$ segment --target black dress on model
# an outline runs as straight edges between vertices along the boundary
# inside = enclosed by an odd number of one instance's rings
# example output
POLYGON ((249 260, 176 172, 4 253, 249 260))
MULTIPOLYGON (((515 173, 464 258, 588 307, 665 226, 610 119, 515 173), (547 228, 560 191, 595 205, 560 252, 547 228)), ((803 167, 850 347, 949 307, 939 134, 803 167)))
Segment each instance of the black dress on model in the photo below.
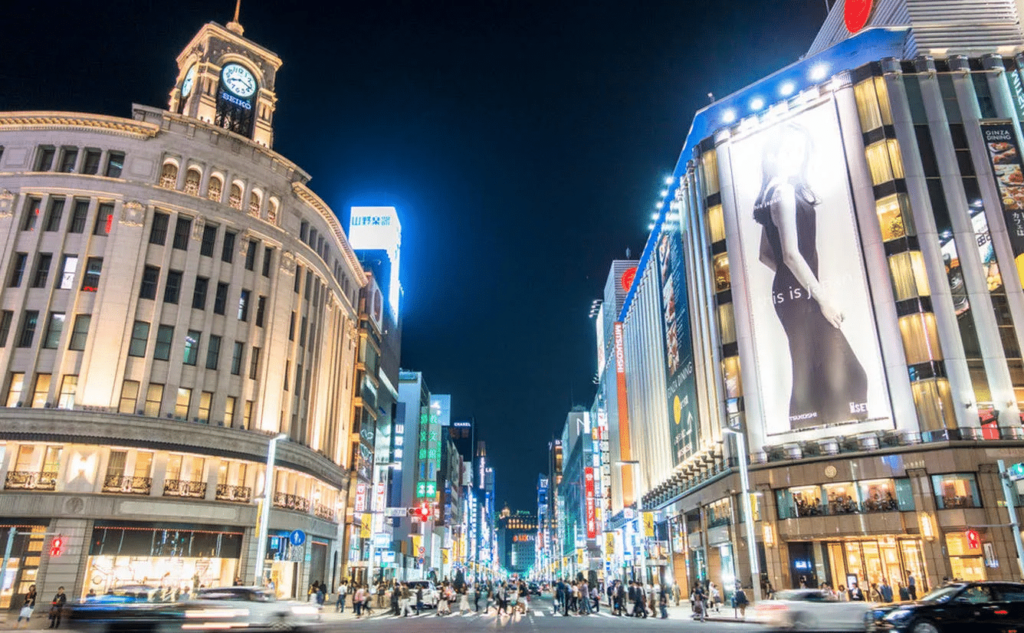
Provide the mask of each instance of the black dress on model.
MULTIPOLYGON (((772 219, 771 208, 777 194, 777 188, 769 188, 755 206, 754 219, 762 225, 776 265, 776 272, 772 287, 774 308, 788 339, 792 366, 792 389, 789 418, 793 430, 825 424, 866 418, 867 384, 866 374, 841 329, 834 327, 823 315, 818 303, 785 264, 779 231, 772 219)), ((807 187, 795 186, 798 249, 819 282, 816 234, 816 197, 807 187)), ((842 292, 842 288, 832 287, 831 292, 842 292)))

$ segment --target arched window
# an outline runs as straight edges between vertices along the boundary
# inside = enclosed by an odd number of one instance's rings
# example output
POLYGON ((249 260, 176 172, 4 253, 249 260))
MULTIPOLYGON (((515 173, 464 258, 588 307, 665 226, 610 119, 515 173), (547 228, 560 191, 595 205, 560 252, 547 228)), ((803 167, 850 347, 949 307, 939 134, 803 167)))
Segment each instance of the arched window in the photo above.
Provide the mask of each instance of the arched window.
POLYGON ((212 176, 209 181, 207 189, 207 198, 216 202, 220 202, 222 195, 223 182, 219 176, 212 176))
POLYGON ((269 199, 268 211, 268 215, 267 220, 271 223, 276 225, 278 212, 279 204, 278 199, 273 197, 269 199))
POLYGON ((250 215, 258 217, 260 213, 261 201, 260 195, 257 190, 253 190, 250 194, 248 211, 250 215))
POLYGON ((192 167, 187 170, 185 181, 184 192, 190 195, 198 195, 201 178, 201 173, 199 169, 195 167, 192 167))
POLYGON ((169 161, 164 164, 161 173, 159 186, 163 188, 172 190, 176 188, 176 184, 178 173, 178 165, 169 161))
POLYGON ((230 190, 229 205, 236 210, 242 210, 242 195, 243 195, 241 186, 237 183, 233 183, 230 190))

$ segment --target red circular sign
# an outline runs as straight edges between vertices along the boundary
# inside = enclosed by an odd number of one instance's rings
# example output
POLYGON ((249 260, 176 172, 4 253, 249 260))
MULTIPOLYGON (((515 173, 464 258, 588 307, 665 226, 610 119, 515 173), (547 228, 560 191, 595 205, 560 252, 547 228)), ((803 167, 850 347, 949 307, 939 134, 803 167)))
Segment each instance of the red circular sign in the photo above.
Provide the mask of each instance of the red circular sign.
POLYGON ((628 292, 633 284, 637 273, 637 267, 633 267, 626 270, 623 274, 621 278, 621 282, 623 287, 626 292, 628 292))
POLYGON ((870 16, 873 4, 873 0, 845 0, 844 13, 844 20, 846 27, 850 33, 856 33, 862 29, 867 23, 870 16))

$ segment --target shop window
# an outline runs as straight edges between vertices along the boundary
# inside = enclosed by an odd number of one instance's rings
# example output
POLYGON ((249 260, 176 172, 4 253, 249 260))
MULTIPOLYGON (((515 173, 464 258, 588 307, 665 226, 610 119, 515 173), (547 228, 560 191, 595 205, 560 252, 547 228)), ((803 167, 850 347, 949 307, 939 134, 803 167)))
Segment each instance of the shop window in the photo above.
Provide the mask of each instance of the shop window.
POLYGON ((827 484, 822 487, 824 492, 828 510, 828 514, 833 515, 853 514, 860 512, 860 507, 857 496, 856 486, 852 483, 848 482, 843 483, 827 484))
POLYGON ((891 479, 882 479, 857 482, 861 498, 863 511, 868 513, 883 512, 891 512, 899 510, 899 506, 896 496, 895 481, 891 479))
POLYGON ((711 528, 730 525, 732 522, 732 516, 731 499, 725 498, 717 501, 709 505, 707 509, 707 515, 708 527, 711 528))
POLYGON ((899 318, 899 327, 908 365, 913 365, 943 359, 937 331, 937 327, 934 314, 929 312, 909 315, 899 318))
POLYGON ((176 188, 176 183, 179 169, 176 163, 168 161, 163 165, 159 182, 159 187, 172 190, 176 188))
POLYGON ((708 209, 707 216, 708 229, 710 242, 714 243, 726 240, 724 221, 723 207, 719 204, 708 209))
POLYGON ((729 290, 731 286, 731 280, 728 256, 726 253, 722 253, 713 257, 713 264, 715 283, 715 293, 729 290))
POLYGON ((886 242, 915 234, 909 200, 906 194, 901 193, 885 197, 876 202, 876 209, 883 240, 886 242))
MULTIPOLYGON (((982 548, 970 549, 966 536, 962 531, 945 533, 946 548, 949 556, 952 577, 962 581, 986 581, 986 574, 982 548)), ((964 596, 973 602, 989 602, 989 598, 981 592, 975 592, 969 596, 964 596)), ((982 586, 975 588, 987 591, 987 587, 982 586)))
POLYGON ((889 256, 888 260, 895 299, 899 301, 925 296, 930 296, 930 288, 921 251, 910 251, 889 256))
POLYGON ((938 509, 952 509, 975 508, 981 507, 981 502, 974 474, 949 474, 947 475, 932 475, 932 481, 938 509))
POLYGON ((955 428, 956 425, 954 407, 948 381, 943 378, 912 382, 911 386, 921 429, 925 431, 934 431, 955 428))
POLYGON ((797 487, 789 489, 792 499, 792 508, 796 517, 817 516, 823 514, 824 510, 821 500, 821 489, 817 486, 808 486, 804 487, 797 487))
POLYGON ((716 151, 712 149, 702 154, 701 157, 702 173, 704 181, 704 192, 705 196, 710 196, 720 192, 720 188, 717 161, 717 155, 716 151))

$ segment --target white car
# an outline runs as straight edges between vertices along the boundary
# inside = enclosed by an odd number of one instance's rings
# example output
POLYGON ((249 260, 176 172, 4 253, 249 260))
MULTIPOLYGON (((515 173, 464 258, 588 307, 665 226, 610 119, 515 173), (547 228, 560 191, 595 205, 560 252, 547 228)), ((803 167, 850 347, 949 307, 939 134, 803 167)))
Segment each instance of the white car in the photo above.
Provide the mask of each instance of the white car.
POLYGON ((271 591, 256 587, 200 588, 194 600, 184 604, 184 629, 216 628, 223 629, 241 628, 262 630, 289 631, 314 628, 321 622, 320 610, 316 604, 291 601, 278 601, 271 591))
POLYGON ((777 592, 775 599, 759 602, 748 613, 748 621, 753 621, 774 629, 816 630, 827 631, 865 631, 875 604, 861 601, 851 602, 839 601, 828 592, 815 589, 802 589, 777 592))
POLYGON ((417 581, 409 581, 408 584, 411 598, 415 604, 417 591, 422 587, 423 593, 422 601, 425 607, 436 608, 439 594, 433 582, 429 580, 419 580, 417 581))

